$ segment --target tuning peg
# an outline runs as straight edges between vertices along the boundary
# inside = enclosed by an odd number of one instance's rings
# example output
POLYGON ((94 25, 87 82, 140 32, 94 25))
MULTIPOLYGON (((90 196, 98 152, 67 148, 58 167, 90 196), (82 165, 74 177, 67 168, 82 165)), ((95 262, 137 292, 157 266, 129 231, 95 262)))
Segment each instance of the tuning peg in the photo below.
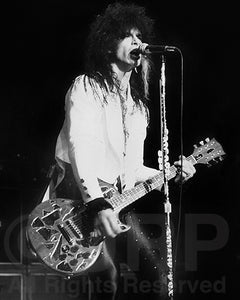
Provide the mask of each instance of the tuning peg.
POLYGON ((201 144, 199 145, 204 145, 204 142, 202 141, 198 142, 201 144))
POLYGON ((196 150, 198 147, 195 143, 193 146, 196 150))
POLYGON ((205 141, 208 143, 210 140, 210 138, 206 138, 205 141))

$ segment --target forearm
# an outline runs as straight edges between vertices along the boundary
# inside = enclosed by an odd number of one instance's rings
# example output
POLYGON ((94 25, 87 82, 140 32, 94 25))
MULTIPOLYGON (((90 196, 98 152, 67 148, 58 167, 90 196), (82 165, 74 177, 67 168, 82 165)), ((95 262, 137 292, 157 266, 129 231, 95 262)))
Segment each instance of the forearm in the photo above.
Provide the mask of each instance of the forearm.
POLYGON ((145 181, 150 178, 153 177, 159 173, 159 170, 142 165, 143 166, 141 166, 137 169, 135 175, 136 173, 136 182, 141 182, 145 181))

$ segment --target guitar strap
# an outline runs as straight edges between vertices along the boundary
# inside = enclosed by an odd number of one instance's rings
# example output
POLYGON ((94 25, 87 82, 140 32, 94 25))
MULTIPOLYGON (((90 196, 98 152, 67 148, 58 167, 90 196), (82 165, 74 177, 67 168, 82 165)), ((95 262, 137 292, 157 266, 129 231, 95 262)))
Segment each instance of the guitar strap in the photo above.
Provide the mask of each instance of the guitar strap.
POLYGON ((68 165, 67 164, 57 158, 55 164, 51 165, 48 172, 47 177, 47 182, 42 194, 43 196, 39 199, 42 199, 41 203, 42 202, 47 201, 47 200, 59 197, 59 195, 57 195, 57 189, 59 186, 64 180, 66 176, 67 171, 66 168, 68 169, 66 165, 68 165))
POLYGON ((40 199, 39 203, 42 202, 46 201, 53 198, 57 198, 56 191, 57 188, 63 180, 65 176, 65 163, 60 160, 56 158, 56 162, 54 164, 50 165, 48 172, 46 176, 46 184, 45 184, 42 192, 40 197, 38 198, 40 199))
POLYGON ((49 191, 52 190, 53 190, 52 185, 52 179, 53 175, 56 170, 56 164, 54 164, 50 165, 50 166, 46 176, 46 184, 45 182, 44 187, 40 195, 39 200, 37 204, 38 204, 45 201, 50 199, 50 195, 53 194, 49 191))

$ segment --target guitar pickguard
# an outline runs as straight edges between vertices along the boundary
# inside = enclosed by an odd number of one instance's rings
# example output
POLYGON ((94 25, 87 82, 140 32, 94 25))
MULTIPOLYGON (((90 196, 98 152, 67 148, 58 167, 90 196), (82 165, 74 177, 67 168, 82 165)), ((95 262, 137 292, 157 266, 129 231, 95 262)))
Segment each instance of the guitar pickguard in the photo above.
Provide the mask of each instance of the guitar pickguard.
POLYGON ((56 200, 46 201, 40 204, 34 212, 30 216, 27 234, 32 247, 40 258, 48 266, 57 271, 72 275, 82 272, 93 264, 101 251, 103 238, 102 236, 97 236, 93 229, 89 225, 89 220, 84 211, 79 213, 77 209, 73 206, 73 201, 64 199, 54 199, 56 200))

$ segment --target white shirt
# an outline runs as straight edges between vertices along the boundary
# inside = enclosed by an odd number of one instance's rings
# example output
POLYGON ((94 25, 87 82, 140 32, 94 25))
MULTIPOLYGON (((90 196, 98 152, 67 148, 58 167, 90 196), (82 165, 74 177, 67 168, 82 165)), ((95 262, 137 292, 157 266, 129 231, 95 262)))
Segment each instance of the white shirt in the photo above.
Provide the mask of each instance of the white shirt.
POLYGON ((125 190, 134 186, 136 182, 145 180, 154 175, 159 171, 143 166, 143 152, 144 142, 146 135, 147 121, 145 109, 136 105, 132 98, 129 85, 127 90, 125 123, 128 133, 126 140, 124 135, 122 110, 121 101, 119 94, 111 92, 107 94, 95 83, 96 88, 96 92, 93 91, 88 79, 84 74, 75 79, 66 96, 65 105, 65 120, 57 140, 56 149, 56 158, 68 163, 71 163, 77 183, 82 193, 84 201, 87 202, 103 196, 101 189, 98 182, 98 178, 109 183, 114 183, 117 177, 120 176, 125 185, 125 190))

